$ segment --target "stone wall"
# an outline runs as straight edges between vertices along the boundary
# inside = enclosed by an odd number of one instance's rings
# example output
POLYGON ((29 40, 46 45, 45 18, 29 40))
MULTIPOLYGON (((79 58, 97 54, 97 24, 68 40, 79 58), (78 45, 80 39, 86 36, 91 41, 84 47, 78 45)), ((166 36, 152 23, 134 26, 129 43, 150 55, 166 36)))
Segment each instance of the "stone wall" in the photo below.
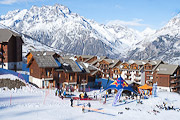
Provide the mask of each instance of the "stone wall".
POLYGON ((0 88, 3 87, 8 87, 10 89, 14 88, 12 89, 19 88, 21 87, 19 86, 24 86, 26 85, 22 82, 18 80, 2 79, 0 79, 0 88))

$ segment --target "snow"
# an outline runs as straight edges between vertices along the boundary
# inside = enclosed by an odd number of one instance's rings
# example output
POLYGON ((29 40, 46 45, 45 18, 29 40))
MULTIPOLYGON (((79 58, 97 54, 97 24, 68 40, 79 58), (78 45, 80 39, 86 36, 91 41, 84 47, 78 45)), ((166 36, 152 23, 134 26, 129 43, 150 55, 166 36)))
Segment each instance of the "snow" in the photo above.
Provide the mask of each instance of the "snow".
MULTIPOLYGON (((70 98, 64 98, 63 100, 58 97, 54 95, 55 91, 51 89, 38 89, 26 87, 21 88, 23 89, 12 90, 8 90, 4 91, 5 90, 0 89, 0 112, 1 120, 51 120, 69 120, 67 119, 76 120, 105 120, 103 119, 110 120, 115 120, 119 119, 128 120, 145 120, 143 119, 150 120, 154 119, 163 120, 167 120, 171 119, 175 120, 179 120, 180 115, 178 111, 172 110, 162 110, 154 106, 157 105, 161 105, 163 101, 169 105, 173 104, 175 108, 180 108, 180 95, 176 93, 164 92, 158 92, 158 97, 146 99, 143 99, 143 104, 137 104, 136 101, 131 100, 127 100, 127 102, 125 105, 123 102, 115 104, 117 105, 112 107, 113 98, 114 100, 115 95, 111 94, 109 98, 107 98, 107 103, 103 105, 104 97, 101 101, 79 101, 80 105, 86 104, 90 102, 93 109, 99 109, 105 112, 96 112, 94 111, 82 113, 82 109, 78 107, 70 107, 70 98), (152 111, 153 109, 161 112, 156 114, 152 111), (130 110, 126 110, 125 108, 130 108, 130 110), (124 114, 118 114, 122 112, 124 114)), ((90 91, 92 92, 87 92, 88 95, 92 96, 95 91, 90 91)), ((73 93, 77 96, 80 94, 77 92, 73 93)), ((74 105, 77 105, 77 101, 74 100, 74 105)), ((95 92, 98 93, 98 91, 95 92)), ((120 98, 123 99, 123 97, 120 98)))
POLYGON ((65 66, 69 66, 69 64, 65 63, 62 64, 65 66))
POLYGON ((70 57, 69 59, 73 59, 71 60, 76 61, 78 59, 74 57, 70 57))
POLYGON ((82 63, 84 64, 87 69, 89 65, 88 63, 82 63))
POLYGON ((0 75, 0 79, 9 79, 14 80, 18 79, 22 81, 24 81, 18 77, 11 74, 3 74, 5 75, 0 75))

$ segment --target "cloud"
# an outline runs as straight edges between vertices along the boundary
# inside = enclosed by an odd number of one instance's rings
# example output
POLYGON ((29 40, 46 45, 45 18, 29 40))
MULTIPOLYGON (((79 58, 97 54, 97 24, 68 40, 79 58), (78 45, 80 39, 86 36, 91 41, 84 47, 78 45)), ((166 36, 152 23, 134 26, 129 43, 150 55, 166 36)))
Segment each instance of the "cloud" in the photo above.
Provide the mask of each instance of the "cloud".
POLYGON ((10 5, 15 3, 22 2, 28 2, 39 1, 41 0, 0 0, 0 4, 10 5))
POLYGON ((107 23, 107 25, 118 25, 129 26, 133 27, 131 26, 150 26, 147 24, 141 24, 143 23, 140 23, 144 21, 142 19, 138 19, 136 18, 131 21, 127 21, 117 20, 112 20, 107 23))
POLYGON ((4 4, 9 5, 17 2, 19 0, 1 0, 0 3, 0 4, 4 4))

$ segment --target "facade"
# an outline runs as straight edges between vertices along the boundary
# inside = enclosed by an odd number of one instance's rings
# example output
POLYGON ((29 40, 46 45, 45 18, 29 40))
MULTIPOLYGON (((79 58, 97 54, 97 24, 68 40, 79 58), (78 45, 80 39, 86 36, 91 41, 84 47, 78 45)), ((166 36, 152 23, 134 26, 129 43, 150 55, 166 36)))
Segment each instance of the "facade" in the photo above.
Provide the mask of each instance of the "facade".
POLYGON ((40 88, 46 88, 53 87, 62 88, 62 87, 67 89, 71 88, 73 89, 84 90, 84 89, 88 82, 89 71, 84 64, 85 63, 73 61, 72 59, 63 59, 61 56, 54 52, 46 51, 32 51, 26 55, 27 59, 27 66, 30 70, 30 76, 29 81, 34 84, 35 84, 40 88))
POLYGON ((39 51, 35 52, 31 51, 33 52, 28 53, 26 57, 27 57, 27 67, 28 67, 30 71, 30 75, 29 82, 30 82, 37 85, 40 89, 41 88, 55 87, 55 80, 53 79, 54 75, 54 69, 59 67, 60 65, 60 64, 56 59, 60 57, 60 56, 53 52, 43 51, 39 51))
POLYGON ((15 70, 22 70, 22 47, 23 41, 20 35, 14 32, 7 29, 0 29, 0 67, 6 69, 13 70, 17 71, 15 70))
POLYGON ((177 65, 161 64, 157 69, 155 73, 153 83, 157 83, 158 87, 158 89, 161 89, 174 92, 178 92, 180 93, 180 67, 177 65))
POLYGON ((61 67, 60 67, 56 69, 55 68, 54 76, 54 80, 55 80, 57 84, 56 83, 57 88, 63 88, 61 87, 68 89, 66 90, 70 89, 82 91, 85 91, 85 88, 88 83, 88 76, 90 75, 90 71, 88 69, 84 64, 83 62, 78 62, 74 61, 71 59, 62 59, 60 58, 58 59, 61 64, 61 67))
POLYGON ((130 60, 130 61, 123 63, 119 66, 119 70, 120 68, 122 78, 128 81, 136 82, 138 84, 144 85, 145 83, 149 85, 152 85, 153 80, 153 76, 155 71, 160 64, 164 64, 163 63, 162 61, 146 60, 130 60))
POLYGON ((121 63, 121 62, 120 60, 108 59, 106 57, 102 57, 99 59, 97 59, 91 62, 90 64, 96 67, 101 70, 102 74, 103 72, 102 77, 105 78, 110 78, 108 77, 115 79, 117 79, 120 75, 121 73, 118 67, 121 63))

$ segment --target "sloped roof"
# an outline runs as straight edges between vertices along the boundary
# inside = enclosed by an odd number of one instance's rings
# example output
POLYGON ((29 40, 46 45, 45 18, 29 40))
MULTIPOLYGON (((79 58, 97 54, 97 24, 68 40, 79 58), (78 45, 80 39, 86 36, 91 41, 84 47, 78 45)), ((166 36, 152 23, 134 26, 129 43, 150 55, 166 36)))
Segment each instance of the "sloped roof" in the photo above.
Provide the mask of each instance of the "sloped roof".
POLYGON ((84 65, 86 63, 80 62, 77 63, 80 65, 84 68, 85 72, 90 73, 89 69, 87 69, 89 68, 84 65))
POLYGON ((0 42, 8 42, 11 37, 13 36, 18 37, 22 37, 20 35, 10 30, 6 29, 0 29, 0 42))
POLYGON ((102 60, 99 59, 97 59, 89 64, 94 65, 98 62, 102 60))
POLYGON ((91 55, 75 55, 78 57, 82 56, 80 57, 84 58, 91 58, 93 56, 91 55))
POLYGON ((85 60, 84 62, 86 62, 93 58, 94 57, 96 56, 91 56, 91 57, 85 60))
MULTIPOLYGON (((120 63, 120 60, 109 60, 110 64, 109 63, 109 68, 112 68, 116 66, 119 61, 120 63)), ((107 60, 106 58, 105 60, 107 60)))
POLYGON ((90 71, 94 71, 98 69, 98 68, 92 65, 89 65, 88 68, 90 71))
POLYGON ((66 55, 61 57, 64 59, 70 59, 71 57, 75 57, 71 55, 66 55))
POLYGON ((59 66, 56 62, 54 58, 52 57, 54 56, 35 56, 33 57, 37 63, 39 67, 44 68, 50 68, 48 67, 58 68, 59 66))
POLYGON ((58 60, 63 66, 63 70, 64 68, 65 72, 82 72, 82 71, 76 63, 76 62, 71 59, 64 59, 58 58, 58 60))
POLYGON ((171 75, 175 72, 178 67, 178 65, 172 65, 164 64, 160 64, 157 68, 157 74, 164 74, 171 75))

